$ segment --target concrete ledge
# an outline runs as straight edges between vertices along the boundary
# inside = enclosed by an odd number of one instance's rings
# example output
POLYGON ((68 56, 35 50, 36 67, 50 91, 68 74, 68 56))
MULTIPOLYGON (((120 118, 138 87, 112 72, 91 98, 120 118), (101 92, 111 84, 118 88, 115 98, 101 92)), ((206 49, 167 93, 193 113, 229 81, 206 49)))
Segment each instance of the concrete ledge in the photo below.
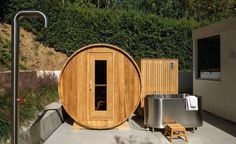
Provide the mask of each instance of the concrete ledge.
POLYGON ((19 143, 22 144, 42 144, 58 127, 64 122, 62 110, 62 105, 58 102, 54 102, 45 107, 45 109, 44 111, 30 128, 24 132, 20 134, 19 139, 19 143))

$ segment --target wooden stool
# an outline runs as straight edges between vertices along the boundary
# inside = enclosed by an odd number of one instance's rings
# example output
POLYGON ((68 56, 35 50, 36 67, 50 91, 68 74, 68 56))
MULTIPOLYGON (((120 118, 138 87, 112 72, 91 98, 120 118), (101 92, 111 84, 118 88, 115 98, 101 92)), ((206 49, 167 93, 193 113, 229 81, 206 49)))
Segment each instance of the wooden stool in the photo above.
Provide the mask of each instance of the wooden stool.
POLYGON ((184 136, 185 138, 186 143, 188 143, 188 142, 186 134, 186 130, 182 125, 178 124, 168 124, 165 129, 164 135, 166 136, 168 133, 170 136, 170 140, 171 144, 173 143, 173 137, 175 136, 179 137, 184 136))

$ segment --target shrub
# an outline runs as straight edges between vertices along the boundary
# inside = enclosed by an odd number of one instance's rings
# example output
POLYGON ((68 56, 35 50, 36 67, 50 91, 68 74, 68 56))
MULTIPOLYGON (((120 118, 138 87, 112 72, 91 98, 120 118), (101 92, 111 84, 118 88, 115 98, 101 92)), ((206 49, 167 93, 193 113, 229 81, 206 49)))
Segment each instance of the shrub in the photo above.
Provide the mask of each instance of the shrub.
MULTIPOLYGON (((21 23, 27 29, 34 32, 37 36, 37 40, 41 41, 45 44, 69 55, 71 54, 83 46, 94 43, 107 43, 117 45, 125 50, 136 59, 148 57, 153 58, 179 58, 179 70, 192 70, 192 40, 191 36, 192 30, 200 25, 199 23, 193 20, 187 20, 183 19, 177 20, 170 18, 163 18, 153 14, 140 13, 136 11, 128 11, 116 9, 114 10, 110 9, 82 8, 77 5, 67 5, 63 8, 60 3, 55 0, 50 1, 32 1, 30 5, 26 5, 25 8, 31 8, 43 11, 49 16, 49 27, 42 31, 42 22, 33 18, 28 18, 21 23)), ((10 15, 13 10, 8 14, 7 18, 11 17, 10 15)), ((23 9, 21 7, 16 10, 23 9)))
MULTIPOLYGON (((133 57, 136 59, 143 58, 175 58, 179 59, 179 66, 180 70, 192 70, 192 29, 200 26, 197 22, 190 20, 177 20, 166 18, 161 18, 155 15, 149 14, 145 14, 134 12, 130 12, 119 10, 114 11, 110 10, 92 9, 79 8, 70 8, 66 9, 62 12, 58 12, 56 16, 50 16, 51 11, 48 11, 50 20, 49 27, 43 31, 38 30, 34 28, 38 40, 42 41, 49 46, 54 48, 58 51, 60 51, 70 55, 83 46, 95 43, 107 43, 116 45, 122 48, 126 51, 133 57)), ((24 23, 26 27, 30 28, 28 23, 24 23)))
MULTIPOLYGON (((37 77, 36 73, 24 73, 20 75, 20 96, 23 96, 25 100, 24 104, 20 106, 20 125, 22 126, 26 125, 29 120, 35 119, 38 112, 43 110, 44 106, 48 105, 48 104, 57 100, 58 100, 57 85, 57 81, 55 76, 53 75, 46 75, 42 77, 37 77)), ((11 90, 10 77, 6 74, 1 76, 0 83, 0 117, 0 143, 5 144, 7 140, 8 140, 10 135, 11 109, 11 90)))

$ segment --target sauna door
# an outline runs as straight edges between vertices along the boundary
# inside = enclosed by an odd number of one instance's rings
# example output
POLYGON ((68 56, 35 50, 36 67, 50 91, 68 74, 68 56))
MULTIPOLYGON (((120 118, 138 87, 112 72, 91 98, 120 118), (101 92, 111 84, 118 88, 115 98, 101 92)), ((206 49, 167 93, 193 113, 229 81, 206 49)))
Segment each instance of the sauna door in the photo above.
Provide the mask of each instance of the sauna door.
POLYGON ((89 112, 88 116, 89 120, 108 120, 113 118, 114 109, 113 94, 113 53, 111 52, 89 52, 88 55, 89 58, 88 63, 88 89, 89 87, 88 94, 88 106, 89 112))

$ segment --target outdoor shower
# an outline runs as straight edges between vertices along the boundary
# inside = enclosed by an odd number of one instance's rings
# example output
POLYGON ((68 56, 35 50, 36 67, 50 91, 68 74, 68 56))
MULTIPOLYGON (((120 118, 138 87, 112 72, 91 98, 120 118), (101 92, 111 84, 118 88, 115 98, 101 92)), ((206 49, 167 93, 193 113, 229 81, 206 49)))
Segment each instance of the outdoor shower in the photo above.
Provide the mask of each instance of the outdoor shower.
POLYGON ((12 63, 11 67, 12 71, 12 83, 11 81, 12 89, 12 123, 11 142, 13 144, 18 144, 19 130, 19 87, 19 76, 18 78, 19 72, 19 22, 20 18, 27 16, 42 16, 44 19, 44 26, 47 27, 48 21, 48 19, 45 14, 40 11, 19 11, 14 17, 12 25, 12 63))

